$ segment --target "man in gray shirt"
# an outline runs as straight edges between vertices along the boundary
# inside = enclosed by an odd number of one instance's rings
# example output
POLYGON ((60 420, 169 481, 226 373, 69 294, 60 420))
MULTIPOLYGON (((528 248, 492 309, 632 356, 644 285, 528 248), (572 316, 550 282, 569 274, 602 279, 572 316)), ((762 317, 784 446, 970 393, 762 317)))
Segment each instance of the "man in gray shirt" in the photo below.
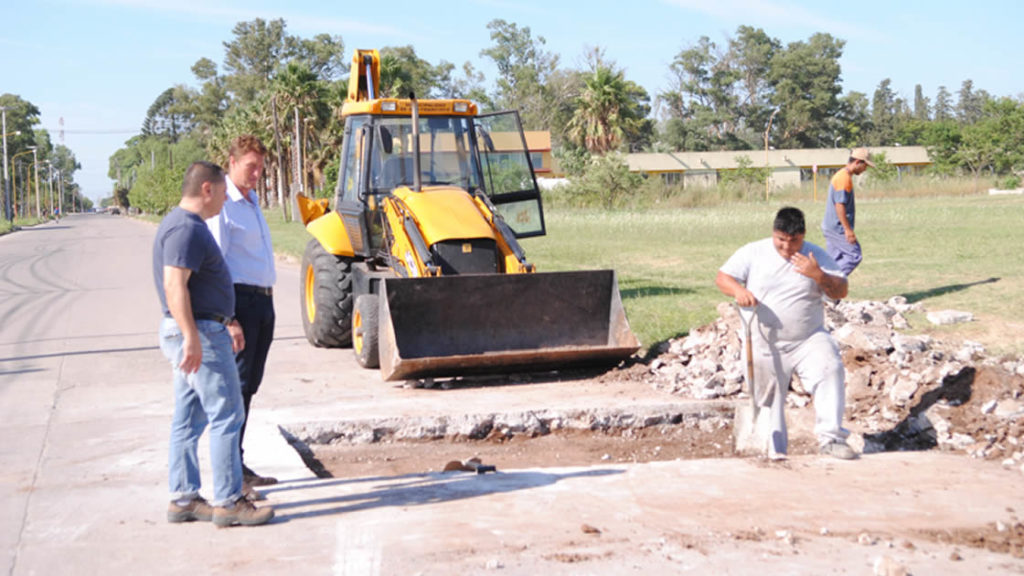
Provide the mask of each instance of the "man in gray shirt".
POLYGON ((845 442, 848 432, 841 427, 845 404, 844 369, 836 343, 824 327, 823 295, 836 300, 845 297, 848 290, 847 280, 834 261, 822 248, 804 241, 805 223, 803 214, 798 208, 786 207, 778 211, 774 223, 772 237, 745 245, 730 257, 717 273, 716 284, 722 293, 733 298, 741 307, 755 307, 756 330, 752 330, 752 346, 754 359, 756 400, 759 405, 769 407, 771 427, 769 458, 784 458, 789 444, 783 407, 792 376, 795 372, 805 387, 813 394, 816 417, 815 433, 818 437, 821 453, 851 460, 857 456, 845 442))

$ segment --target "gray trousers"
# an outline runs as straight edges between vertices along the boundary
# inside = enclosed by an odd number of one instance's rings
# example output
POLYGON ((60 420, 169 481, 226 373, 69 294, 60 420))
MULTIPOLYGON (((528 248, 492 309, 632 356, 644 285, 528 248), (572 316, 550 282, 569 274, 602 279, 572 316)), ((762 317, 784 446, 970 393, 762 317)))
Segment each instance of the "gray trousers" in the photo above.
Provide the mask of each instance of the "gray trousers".
POLYGON ((838 265, 845 275, 849 276, 852 272, 861 262, 863 257, 861 247, 859 241, 851 244, 847 242, 844 234, 838 234, 830 231, 828 232, 823 232, 826 242, 826 251, 838 265))
POLYGON ((769 455, 786 455, 788 447, 788 435, 784 411, 786 398, 793 373, 797 374, 806 390, 812 394, 816 417, 814 431, 821 446, 835 440, 844 440, 850 433, 841 426, 845 407, 845 370, 835 341, 825 330, 813 334, 795 348, 784 352, 755 335, 753 341, 756 400, 759 407, 770 410, 769 455))

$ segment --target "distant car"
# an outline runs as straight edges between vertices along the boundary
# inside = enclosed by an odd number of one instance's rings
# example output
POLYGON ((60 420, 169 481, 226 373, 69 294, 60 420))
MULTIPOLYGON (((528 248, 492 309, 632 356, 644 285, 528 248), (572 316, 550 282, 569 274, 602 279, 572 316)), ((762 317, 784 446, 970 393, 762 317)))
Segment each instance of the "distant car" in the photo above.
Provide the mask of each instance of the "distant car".
POLYGON ((113 215, 120 215, 121 213, 119 209, 120 208, 114 207, 109 209, 109 213, 113 215))

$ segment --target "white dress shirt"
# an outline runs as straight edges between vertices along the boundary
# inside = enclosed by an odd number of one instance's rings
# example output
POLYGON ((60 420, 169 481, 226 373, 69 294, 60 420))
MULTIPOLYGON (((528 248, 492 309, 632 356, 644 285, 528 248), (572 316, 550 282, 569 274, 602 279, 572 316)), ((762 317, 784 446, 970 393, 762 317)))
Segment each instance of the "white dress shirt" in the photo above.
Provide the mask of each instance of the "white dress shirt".
POLYGON ((218 215, 206 220, 207 225, 218 244, 228 265, 234 284, 244 284, 268 288, 272 287, 276 280, 276 273, 273 249, 269 229, 258 203, 258 197, 254 189, 243 194, 226 174, 227 198, 222 210, 218 215))

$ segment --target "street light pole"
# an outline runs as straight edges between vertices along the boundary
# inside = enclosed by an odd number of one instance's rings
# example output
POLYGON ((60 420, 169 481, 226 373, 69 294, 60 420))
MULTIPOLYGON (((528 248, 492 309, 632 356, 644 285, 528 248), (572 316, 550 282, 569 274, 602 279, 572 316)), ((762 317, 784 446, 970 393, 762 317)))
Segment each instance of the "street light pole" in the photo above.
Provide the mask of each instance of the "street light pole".
MULTIPOLYGON (((18 157, 28 154, 30 152, 35 153, 35 148, 34 146, 16 154, 12 158, 12 163, 14 163, 14 177, 13 182, 15 190, 13 194, 17 195, 16 184, 16 178, 17 168, 16 161, 18 157)), ((30 212, 28 205, 29 198, 25 197, 25 212, 30 212)), ((29 187, 26 182, 26 196, 27 196, 29 187)), ((28 180, 29 171, 26 171, 26 181, 28 180)))
POLYGON ((51 216, 53 215, 54 204, 53 189, 53 173, 54 169, 51 160, 45 160, 44 162, 46 163, 49 169, 48 179, 49 196, 49 200, 48 215, 51 216))
POLYGON ((5 215, 9 222, 13 222, 13 214, 11 202, 11 194, 7 158, 6 107, 0 106, 0 115, 2 115, 2 131, 3 149, 3 164, 5 215))
POLYGON ((63 176, 62 171, 59 169, 57 170, 59 186, 58 203, 58 213, 63 216, 64 215, 63 206, 63 176))
POLYGON ((38 169, 38 164, 37 147, 32 147, 33 153, 33 159, 36 200, 36 214, 37 218, 42 218, 41 209, 41 204, 39 192, 38 169))
POLYGON ((764 133, 765 153, 765 169, 768 171, 766 175, 766 189, 765 200, 767 201, 769 197, 771 178, 771 171, 769 165, 769 160, 768 156, 769 148, 769 137, 772 121, 780 109, 776 107, 771 114, 764 133))

